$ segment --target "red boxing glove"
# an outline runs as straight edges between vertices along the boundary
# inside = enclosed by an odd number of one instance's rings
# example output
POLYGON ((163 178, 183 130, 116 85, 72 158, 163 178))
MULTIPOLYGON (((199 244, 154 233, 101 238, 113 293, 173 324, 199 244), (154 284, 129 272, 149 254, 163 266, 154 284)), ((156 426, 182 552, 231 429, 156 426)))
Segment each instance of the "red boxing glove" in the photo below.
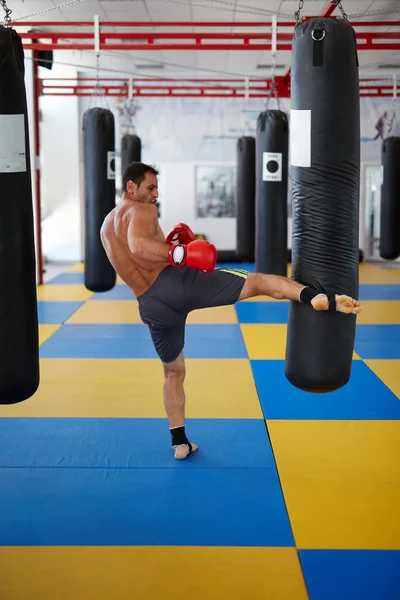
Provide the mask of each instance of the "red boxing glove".
POLYGON ((217 254, 215 246, 204 240, 194 240, 186 246, 181 244, 173 245, 170 248, 168 259, 170 264, 175 267, 181 267, 185 266, 199 269, 205 272, 211 272, 215 269, 217 254))
POLYGON ((166 244, 177 243, 186 245, 195 240, 195 236, 191 229, 187 225, 183 223, 179 223, 172 228, 168 233, 165 239, 166 244))

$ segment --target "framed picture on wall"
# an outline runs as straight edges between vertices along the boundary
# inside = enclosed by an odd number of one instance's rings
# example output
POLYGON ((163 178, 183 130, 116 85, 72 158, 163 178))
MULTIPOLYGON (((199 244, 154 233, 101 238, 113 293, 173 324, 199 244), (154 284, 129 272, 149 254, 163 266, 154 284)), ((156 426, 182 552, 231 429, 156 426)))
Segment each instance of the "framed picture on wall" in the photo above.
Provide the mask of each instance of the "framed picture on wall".
POLYGON ((196 206, 196 218, 234 218, 236 215, 236 167, 232 166, 220 165, 208 166, 198 165, 195 172, 196 206))

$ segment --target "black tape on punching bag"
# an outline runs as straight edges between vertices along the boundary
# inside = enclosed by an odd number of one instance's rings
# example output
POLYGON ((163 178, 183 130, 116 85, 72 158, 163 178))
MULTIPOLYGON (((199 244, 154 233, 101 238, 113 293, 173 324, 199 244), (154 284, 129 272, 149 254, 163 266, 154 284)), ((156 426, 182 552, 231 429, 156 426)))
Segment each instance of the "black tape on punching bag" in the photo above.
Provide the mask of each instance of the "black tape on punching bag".
MULTIPOLYGON (((360 145, 359 84, 355 35, 350 25, 344 21, 316 17, 295 28, 292 60, 291 107, 291 166, 293 213, 292 252, 292 278, 323 291, 358 297, 358 265, 359 261, 358 228, 360 145)), ((330 392, 346 384, 350 377, 355 333, 356 316, 327 311, 318 312, 308 305, 291 302, 289 310, 285 372, 289 381, 300 389, 316 392, 330 392)))
POLYGON ((132 162, 141 162, 141 140, 138 136, 129 134, 125 134, 122 138, 121 143, 121 166, 122 174, 126 167, 132 162))
POLYGON ((279 110, 267 110, 259 115, 257 122, 256 155, 256 268, 258 272, 287 276, 287 200, 288 178, 288 152, 289 134, 288 119, 287 114, 279 110))
POLYGON ((237 225, 237 231, 236 254, 239 259, 254 262, 255 244, 255 138, 250 136, 240 137, 237 143, 237 174, 236 203, 237 209, 236 213, 237 225))
POLYGON ((13 29, 0 26, 0 290, 0 404, 13 404, 27 399, 35 393, 39 385, 39 356, 34 231, 29 139, 26 94, 24 78, 24 55, 20 37, 13 29))
POLYGON ((382 169, 381 204, 380 227, 380 256, 385 259, 394 260, 400 256, 400 137, 389 137, 383 142, 382 149, 382 169))
POLYGON ((86 111, 83 118, 84 146, 85 198, 85 264, 84 279, 86 288, 95 292, 104 292, 113 288, 116 282, 116 273, 109 261, 102 244, 100 237, 100 230, 105 217, 115 206, 116 187, 115 182, 115 131, 114 118, 111 111, 101 108, 94 108, 86 111))

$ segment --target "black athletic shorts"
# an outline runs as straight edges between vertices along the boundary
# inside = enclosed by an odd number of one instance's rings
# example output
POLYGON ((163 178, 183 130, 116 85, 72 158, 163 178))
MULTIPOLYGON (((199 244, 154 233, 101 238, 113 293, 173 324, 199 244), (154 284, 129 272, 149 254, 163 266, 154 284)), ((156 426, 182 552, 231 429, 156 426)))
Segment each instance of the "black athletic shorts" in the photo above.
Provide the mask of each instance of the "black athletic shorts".
POLYGON ((155 348, 161 360, 166 363, 174 361, 180 354, 184 346, 184 339, 186 319, 189 312, 196 309, 234 304, 238 299, 248 274, 245 270, 225 268, 216 269, 210 273, 205 273, 200 270, 186 267, 178 268, 167 266, 160 274, 148 290, 138 297, 139 312, 142 322, 148 325, 155 348))

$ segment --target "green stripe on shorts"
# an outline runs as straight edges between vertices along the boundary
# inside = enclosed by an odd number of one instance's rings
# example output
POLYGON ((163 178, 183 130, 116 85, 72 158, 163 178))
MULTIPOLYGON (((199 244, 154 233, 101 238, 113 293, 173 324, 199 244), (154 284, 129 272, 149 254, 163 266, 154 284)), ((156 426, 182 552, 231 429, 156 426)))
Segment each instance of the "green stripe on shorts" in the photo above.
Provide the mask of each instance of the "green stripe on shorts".
POLYGON ((226 272, 237 276, 246 279, 248 274, 248 271, 239 269, 221 268, 220 271, 226 272))

